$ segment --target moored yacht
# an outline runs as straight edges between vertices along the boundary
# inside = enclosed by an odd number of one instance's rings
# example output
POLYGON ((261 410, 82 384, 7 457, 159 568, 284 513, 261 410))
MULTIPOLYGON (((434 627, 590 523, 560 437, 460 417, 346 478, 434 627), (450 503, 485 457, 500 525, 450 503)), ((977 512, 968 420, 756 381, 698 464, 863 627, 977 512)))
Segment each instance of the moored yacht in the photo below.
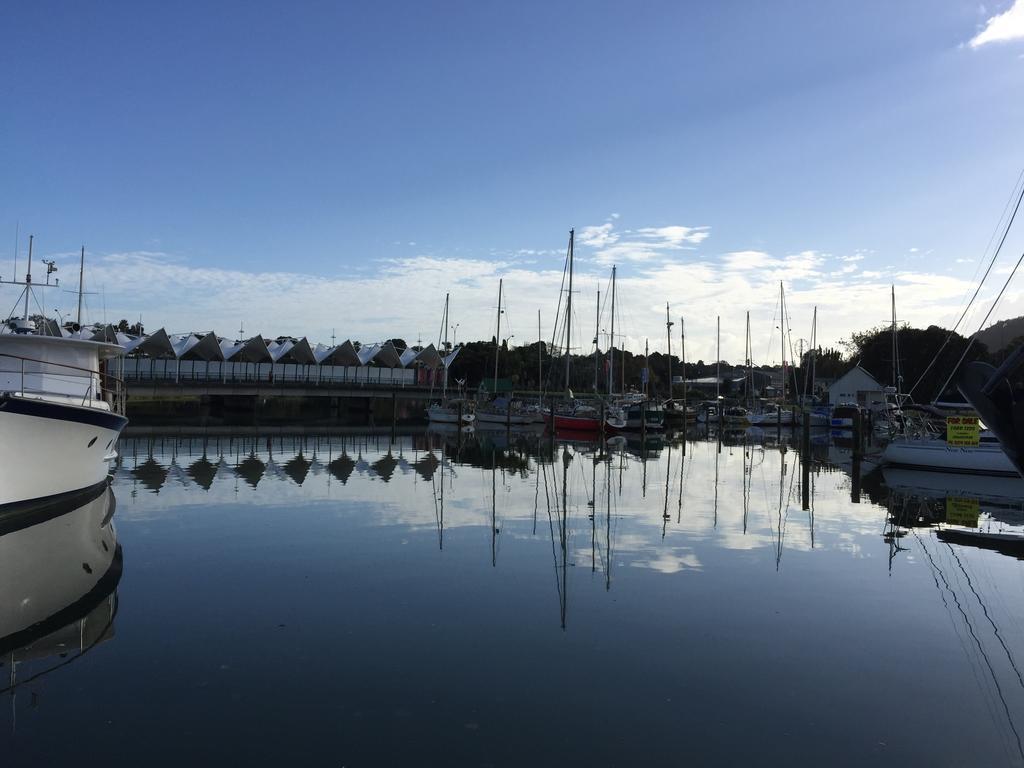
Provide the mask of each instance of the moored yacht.
POLYGON ((24 316, 7 320, 0 329, 0 510, 12 504, 76 492, 105 482, 111 462, 118 456, 114 447, 125 425, 123 381, 109 373, 110 361, 124 353, 119 345, 62 336, 44 335, 44 330, 61 332, 59 328, 39 328, 29 314, 29 299, 32 289, 30 254, 29 272, 23 285, 24 316))
POLYGON ((445 403, 435 403, 430 405, 426 410, 428 418, 431 423, 446 424, 459 424, 463 426, 469 426, 474 422, 475 418, 474 414, 467 407, 461 406, 457 403, 452 401, 445 403))
POLYGON ((0 333, 0 510, 6 505, 77 491, 105 482, 111 462, 118 457, 114 446, 127 421, 121 411, 122 399, 121 381, 103 371, 107 361, 122 353, 120 346, 105 343, 24 333, 0 333))

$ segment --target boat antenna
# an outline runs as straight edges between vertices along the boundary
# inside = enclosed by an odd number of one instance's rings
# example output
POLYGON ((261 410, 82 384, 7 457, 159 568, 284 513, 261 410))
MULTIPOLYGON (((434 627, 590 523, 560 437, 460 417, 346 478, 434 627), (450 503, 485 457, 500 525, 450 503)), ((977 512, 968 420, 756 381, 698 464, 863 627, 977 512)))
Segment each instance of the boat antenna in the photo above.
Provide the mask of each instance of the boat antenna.
POLYGON ((33 246, 34 235, 30 235, 29 241, 28 260, 28 270, 26 276, 25 301, 24 318, 27 322, 29 315, 29 298, 31 291, 31 285, 32 281, 31 270, 33 246))
POLYGON ((81 249, 80 262, 80 270, 77 309, 77 326, 81 329, 82 311, 83 285, 84 275, 84 261, 85 249, 83 244, 81 249))

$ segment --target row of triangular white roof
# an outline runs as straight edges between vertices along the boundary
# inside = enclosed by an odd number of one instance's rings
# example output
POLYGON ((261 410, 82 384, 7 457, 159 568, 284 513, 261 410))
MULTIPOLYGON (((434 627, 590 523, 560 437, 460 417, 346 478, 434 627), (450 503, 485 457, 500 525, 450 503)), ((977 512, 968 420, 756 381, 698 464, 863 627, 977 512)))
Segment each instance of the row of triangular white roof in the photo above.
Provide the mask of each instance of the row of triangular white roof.
POLYGON ((432 343, 420 350, 409 348, 399 352, 391 342, 363 345, 358 350, 350 340, 334 346, 318 344, 313 348, 307 339, 275 341, 266 342, 261 334, 240 342, 219 337, 213 332, 169 335, 163 328, 151 334, 135 336, 119 332, 111 325, 86 328, 74 333, 58 328, 55 322, 50 330, 64 336, 118 344, 129 354, 137 354, 155 358, 172 358, 182 360, 194 360, 263 363, 288 363, 306 365, 366 366, 372 364, 390 368, 402 368, 420 366, 433 369, 451 366, 462 347, 455 349, 446 356, 442 356, 432 343))

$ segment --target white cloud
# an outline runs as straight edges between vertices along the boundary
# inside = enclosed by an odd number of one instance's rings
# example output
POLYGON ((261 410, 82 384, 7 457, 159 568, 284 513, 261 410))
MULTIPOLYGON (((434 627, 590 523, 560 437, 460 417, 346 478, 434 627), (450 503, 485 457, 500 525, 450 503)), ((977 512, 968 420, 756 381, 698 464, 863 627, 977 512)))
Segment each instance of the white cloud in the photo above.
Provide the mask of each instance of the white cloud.
POLYGON ((692 227, 673 225, 654 228, 642 228, 637 230, 637 234, 641 237, 659 243, 665 247, 681 248, 685 245, 698 245, 710 235, 709 227, 692 227))
POLYGON ((618 241, 619 235, 613 232, 614 225, 610 221, 601 225, 584 227, 579 232, 576 239, 583 245, 595 247, 604 247, 613 244, 618 241))
MULTIPOLYGON (((615 231, 615 221, 608 221, 600 225, 583 227, 579 232, 577 241, 580 245, 597 249, 591 258, 595 263, 606 266, 619 263, 638 262, 651 262, 668 258, 673 251, 692 250, 710 236, 710 228, 705 226, 696 227, 677 225, 672 225, 615 231)), ((582 258, 587 258, 587 254, 581 254, 582 258)))
MULTIPOLYGON (((104 294, 87 297, 87 321, 110 320, 143 318, 148 329, 164 326, 171 332, 213 330, 232 338, 243 320, 248 333, 306 335, 313 341, 328 341, 332 333, 366 343, 399 336, 409 342, 436 340, 446 293, 451 294, 451 323, 459 323, 458 340, 490 338, 494 330, 498 278, 504 278, 506 316, 502 320, 503 335, 515 335, 514 344, 531 343, 537 336, 537 311, 541 310, 544 338, 549 338, 563 277, 562 249, 487 249, 472 256, 427 254, 370 262, 356 273, 329 275, 284 271, 256 272, 198 265, 172 254, 149 251, 98 255, 87 265, 86 288, 104 294)), ((665 347, 665 302, 670 302, 673 320, 685 315, 688 358, 710 360, 714 357, 715 317, 721 315, 723 355, 734 360, 743 356, 746 310, 750 311, 757 363, 778 359, 777 309, 780 281, 785 283, 794 339, 809 336, 812 310, 818 306, 818 337, 824 345, 834 345, 849 334, 885 322, 889 315, 889 283, 896 283, 899 318, 917 326, 952 324, 973 283, 942 272, 949 261, 915 270, 882 268, 858 271, 865 261, 858 256, 835 257, 817 249, 778 254, 758 249, 716 253, 680 247, 686 227, 647 228, 603 246, 617 231, 601 226, 577 250, 574 302, 575 351, 589 352, 593 336, 596 290, 607 300, 610 262, 619 263, 616 326, 631 350, 640 351, 648 338, 654 351, 665 347)), ((46 308, 74 309, 75 295, 50 288, 42 302, 46 308)), ((995 319, 1023 314, 1022 298, 1007 296, 995 319)), ((77 253, 59 255, 60 274, 77 274, 77 253)), ((11 264, 0 259, 0 274, 11 274, 11 264)), ((0 299, 15 300, 2 290, 0 299)))
POLYGON ((1013 5, 1007 10, 988 19, 983 30, 974 37, 970 42, 971 48, 977 48, 983 45, 996 42, 1005 42, 1024 38, 1024 0, 1014 0, 1013 5))

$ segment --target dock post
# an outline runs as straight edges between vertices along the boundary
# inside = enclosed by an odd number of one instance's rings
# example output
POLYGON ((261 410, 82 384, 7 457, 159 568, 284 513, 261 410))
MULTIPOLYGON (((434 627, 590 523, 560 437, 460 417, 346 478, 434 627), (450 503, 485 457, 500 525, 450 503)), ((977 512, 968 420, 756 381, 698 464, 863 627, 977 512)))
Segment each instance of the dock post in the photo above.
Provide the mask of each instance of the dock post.
POLYGON ((861 491, 861 457, 860 453, 855 451, 853 456, 852 467, 851 503, 859 504, 861 491))
POLYGON ((810 491, 809 486, 811 455, 810 426, 810 414, 806 411, 802 411, 803 418, 802 429, 801 451, 802 487, 802 506, 803 510, 810 510, 810 491))
POLYGON ((391 424, 391 442, 394 442, 396 433, 397 417, 397 390, 393 390, 392 395, 391 424))
POLYGON ((549 402, 549 431, 552 442, 554 441, 555 431, 555 409, 556 405, 555 396, 551 395, 549 402))
POLYGON ((853 457, 858 460, 863 450, 863 415, 858 411, 853 420, 853 457))
POLYGON ((456 439, 457 447, 461 449, 463 426, 463 409, 464 405, 461 399, 457 401, 457 410, 456 439))
POLYGON ((808 450, 801 454, 802 482, 801 481, 802 490, 802 509, 806 511, 810 509, 810 470, 811 458, 810 451, 808 450))

